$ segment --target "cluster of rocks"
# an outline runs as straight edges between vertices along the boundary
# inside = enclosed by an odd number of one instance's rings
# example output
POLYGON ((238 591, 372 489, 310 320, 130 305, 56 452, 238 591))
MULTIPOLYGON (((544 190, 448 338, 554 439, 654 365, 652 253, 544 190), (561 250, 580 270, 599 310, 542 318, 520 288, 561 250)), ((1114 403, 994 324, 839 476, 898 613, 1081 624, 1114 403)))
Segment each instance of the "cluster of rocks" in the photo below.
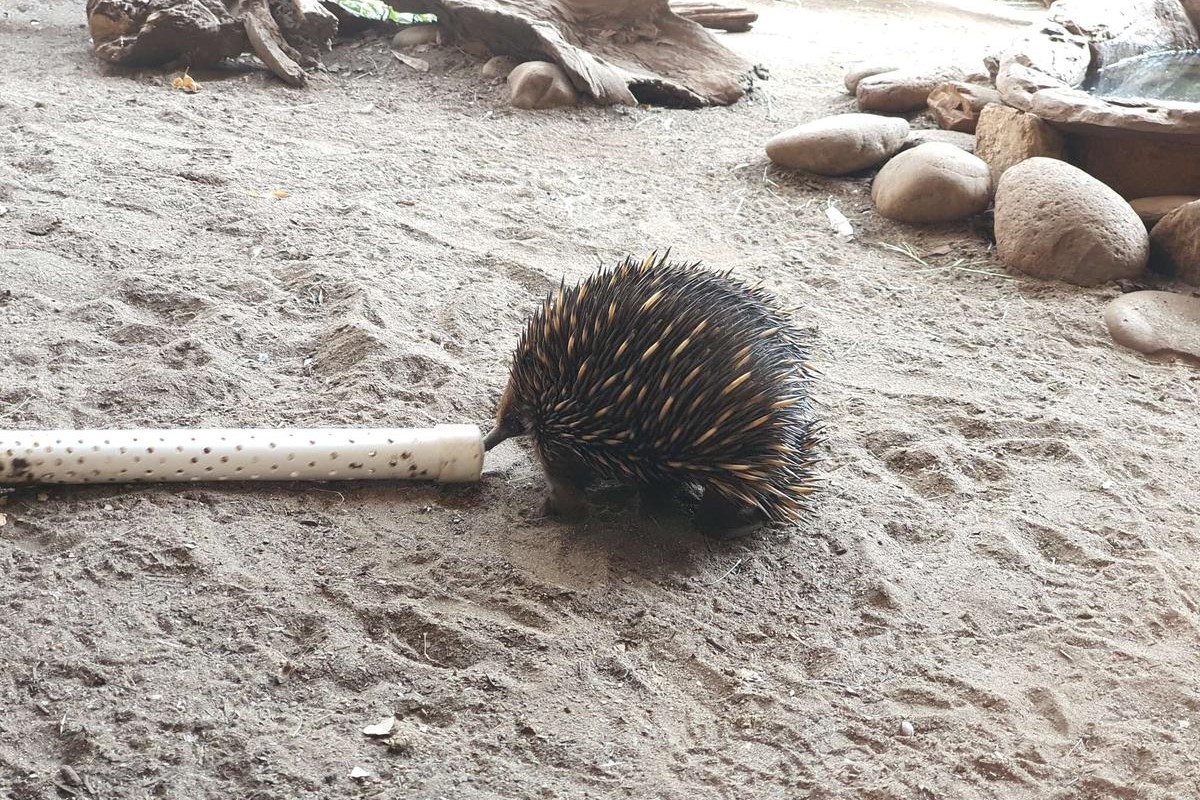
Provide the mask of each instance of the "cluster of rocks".
MULTIPOLYGON (((482 66, 481 73, 483 78, 490 82, 507 81, 510 105, 523 109, 545 109, 577 105, 578 93, 564 70, 554 62, 534 61, 520 63, 507 56, 493 56, 482 66)), ((403 27, 392 39, 392 46, 396 51, 415 47, 419 50, 432 45, 441 44, 441 27, 433 23, 403 27)))
MULTIPOLYGON (((957 221, 992 210, 997 253, 1007 268, 1035 277, 1086 286, 1140 278, 1149 270, 1200 287, 1200 197, 1177 195, 1126 200, 1112 188, 1071 163, 1063 134, 1039 117, 1004 104, 989 81, 996 73, 969 75, 955 69, 903 70, 868 63, 849 70, 844 83, 861 110, 817 119, 778 133, 765 144, 767 157, 781 167, 828 176, 847 176, 875 169, 870 194, 877 214, 906 224, 957 221), (935 130, 915 130, 903 115, 924 110, 939 127, 935 130)), ((1137 342, 1138 349, 1179 351, 1189 340, 1176 333, 1168 344, 1164 332, 1179 330, 1180 315, 1191 314, 1191 339, 1200 340, 1200 298, 1152 292, 1137 292, 1120 298, 1107 318, 1119 342, 1137 342)), ((1200 346, 1191 353, 1200 359, 1200 346)))
POLYGON ((780 166, 830 176, 841 176, 879 168, 872 185, 872 200, 878 212, 889 219, 914 223, 932 223, 963 219, 984 212, 990 205, 995 184, 994 170, 977 152, 977 123, 984 108, 999 101, 996 91, 986 84, 987 75, 967 75, 957 68, 901 69, 882 64, 864 64, 851 69, 844 78, 847 91, 855 95, 860 112, 841 114, 806 123, 776 135, 765 144, 768 157, 780 166), (928 110, 939 128, 914 130, 906 118, 896 115, 928 110))

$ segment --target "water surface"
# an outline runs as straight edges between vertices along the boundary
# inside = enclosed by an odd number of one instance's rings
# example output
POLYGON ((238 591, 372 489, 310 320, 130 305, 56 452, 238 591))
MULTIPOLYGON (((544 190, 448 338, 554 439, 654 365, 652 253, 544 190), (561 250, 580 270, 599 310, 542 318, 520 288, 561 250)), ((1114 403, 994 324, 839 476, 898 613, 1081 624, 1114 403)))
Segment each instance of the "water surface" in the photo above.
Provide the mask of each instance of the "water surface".
POLYGON ((1109 98, 1138 98, 1192 102, 1200 102, 1200 50, 1149 53, 1118 61, 1098 71, 1085 82, 1083 88, 1092 95, 1109 98))

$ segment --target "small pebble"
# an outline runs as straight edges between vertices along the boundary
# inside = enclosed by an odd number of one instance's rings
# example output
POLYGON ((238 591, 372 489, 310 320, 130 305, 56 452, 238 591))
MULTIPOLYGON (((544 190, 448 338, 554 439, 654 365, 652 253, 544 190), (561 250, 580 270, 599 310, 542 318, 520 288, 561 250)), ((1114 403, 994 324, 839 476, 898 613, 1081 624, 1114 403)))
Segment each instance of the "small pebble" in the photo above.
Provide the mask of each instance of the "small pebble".
POLYGON ((907 720, 903 720, 900 724, 900 735, 904 737, 911 737, 915 735, 915 730, 913 724, 907 720))
POLYGON ((82 785, 82 781, 79 775, 71 766, 63 764, 60 768, 59 773, 64 783, 70 786, 76 787, 82 785))

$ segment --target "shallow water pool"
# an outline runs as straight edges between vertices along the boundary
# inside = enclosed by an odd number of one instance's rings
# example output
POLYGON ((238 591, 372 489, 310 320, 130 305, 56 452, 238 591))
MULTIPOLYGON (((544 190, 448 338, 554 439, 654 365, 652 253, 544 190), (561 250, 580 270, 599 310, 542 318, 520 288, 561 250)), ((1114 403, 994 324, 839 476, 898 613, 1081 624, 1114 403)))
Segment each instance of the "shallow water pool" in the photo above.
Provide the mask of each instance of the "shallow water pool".
POLYGON ((1089 77, 1082 88, 1092 95, 1109 98, 1136 98, 1193 102, 1200 102, 1200 50, 1149 53, 1125 59, 1108 66, 1089 77))

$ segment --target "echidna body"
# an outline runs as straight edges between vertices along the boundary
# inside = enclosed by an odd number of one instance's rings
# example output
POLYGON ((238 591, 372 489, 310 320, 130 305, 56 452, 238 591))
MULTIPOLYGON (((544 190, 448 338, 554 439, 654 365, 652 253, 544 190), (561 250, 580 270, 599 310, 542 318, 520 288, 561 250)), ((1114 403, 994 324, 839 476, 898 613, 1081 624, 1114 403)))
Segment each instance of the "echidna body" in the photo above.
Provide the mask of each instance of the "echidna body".
POLYGON ((695 520, 710 533, 728 533, 760 521, 795 521, 809 508, 817 435, 807 391, 812 377, 805 338, 767 293, 720 274, 651 256, 640 263, 628 259, 614 269, 599 272, 573 288, 561 287, 532 316, 515 352, 509 380, 485 446, 488 450, 510 436, 530 434, 551 486, 547 510, 570 515, 583 511, 583 488, 595 477, 636 483, 648 494, 685 485, 703 487, 704 494, 695 520))

